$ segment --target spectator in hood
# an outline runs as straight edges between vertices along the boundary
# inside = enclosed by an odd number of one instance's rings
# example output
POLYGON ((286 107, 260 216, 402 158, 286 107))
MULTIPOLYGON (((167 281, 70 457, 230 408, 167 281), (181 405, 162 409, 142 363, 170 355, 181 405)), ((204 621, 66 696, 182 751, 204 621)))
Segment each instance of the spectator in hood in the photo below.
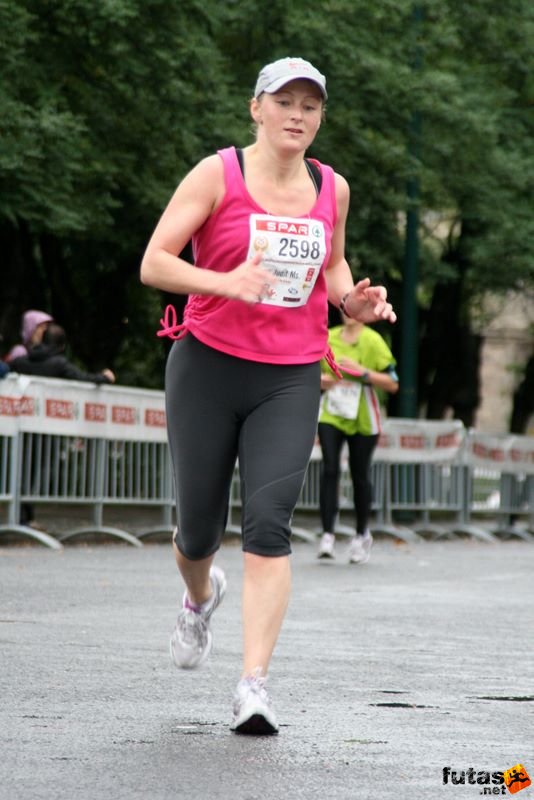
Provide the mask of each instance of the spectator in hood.
POLYGON ((24 313, 22 317, 21 332, 22 343, 17 344, 9 351, 4 360, 8 363, 21 356, 26 356, 31 348, 41 343, 44 332, 49 323, 53 321, 53 317, 45 312, 37 310, 29 310, 24 313))
MULTIPOLYGON (((26 355, 13 359, 8 365, 13 373, 45 377, 61 378, 71 380, 91 382, 98 384, 115 383, 115 375, 111 370, 105 369, 98 373, 91 373, 81 370, 68 360, 64 354, 66 343, 66 335, 64 329, 58 324, 48 321, 42 337, 42 342, 33 346, 26 355)), ((43 526, 35 521, 33 505, 25 503, 21 505, 20 523, 37 529, 44 530, 43 526)))
POLYGON ((97 373, 91 373, 81 370, 68 360, 64 353, 66 346, 66 335, 64 329, 59 325, 53 322, 49 322, 43 335, 41 343, 33 346, 26 356, 22 356, 14 359, 9 364, 12 372, 43 377, 50 377, 89 382, 100 384, 115 382, 115 375, 111 370, 105 369, 97 373))

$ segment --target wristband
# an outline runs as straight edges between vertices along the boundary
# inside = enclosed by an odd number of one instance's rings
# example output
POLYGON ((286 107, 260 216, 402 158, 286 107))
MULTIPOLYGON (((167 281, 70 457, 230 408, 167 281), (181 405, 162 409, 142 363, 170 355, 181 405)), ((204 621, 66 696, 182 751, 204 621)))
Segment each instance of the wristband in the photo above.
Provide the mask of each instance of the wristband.
POLYGON ((365 370, 361 377, 362 383, 365 385, 370 385, 370 378, 369 371, 365 370))
POLYGON ((346 316, 350 316, 347 312, 345 308, 345 304, 347 299, 350 294, 350 292, 346 292, 343 296, 340 301, 339 306, 339 310, 346 316))

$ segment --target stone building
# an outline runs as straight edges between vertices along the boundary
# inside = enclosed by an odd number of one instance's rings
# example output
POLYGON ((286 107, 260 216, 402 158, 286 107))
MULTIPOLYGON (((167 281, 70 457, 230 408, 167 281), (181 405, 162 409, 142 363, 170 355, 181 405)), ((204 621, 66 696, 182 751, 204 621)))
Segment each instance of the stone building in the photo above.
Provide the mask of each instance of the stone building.
MULTIPOLYGON (((509 427, 514 393, 523 376, 524 367, 534 351, 534 304, 532 295, 514 293, 505 298, 492 298, 486 302, 489 321, 482 331, 484 342, 482 347, 480 372, 481 388, 481 402, 477 411, 476 424, 477 431, 500 433, 509 431, 509 427)), ((527 432, 534 436, 534 417, 531 417, 527 432)))

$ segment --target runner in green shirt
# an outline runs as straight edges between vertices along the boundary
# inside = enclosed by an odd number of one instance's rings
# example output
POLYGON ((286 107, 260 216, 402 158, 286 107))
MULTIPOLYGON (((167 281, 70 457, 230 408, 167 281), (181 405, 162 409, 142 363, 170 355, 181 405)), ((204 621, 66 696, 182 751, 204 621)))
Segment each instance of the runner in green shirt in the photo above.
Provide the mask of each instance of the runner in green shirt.
POLYGON ((353 486, 356 532, 349 545, 349 562, 364 563, 369 560, 372 538, 368 525, 372 499, 372 487, 370 479, 371 458, 380 434, 380 403, 377 391, 396 393, 398 389, 398 378, 395 370, 396 362, 387 344, 379 333, 360 322, 343 316, 343 324, 329 330, 329 344, 339 366, 350 370, 352 374, 345 373, 342 380, 336 377, 326 362, 322 362, 321 388, 323 392, 318 431, 323 456, 320 487, 320 508, 323 531, 318 552, 318 558, 334 558, 335 523, 339 510, 338 496, 339 492, 340 459, 343 443, 348 442, 349 464, 353 486))

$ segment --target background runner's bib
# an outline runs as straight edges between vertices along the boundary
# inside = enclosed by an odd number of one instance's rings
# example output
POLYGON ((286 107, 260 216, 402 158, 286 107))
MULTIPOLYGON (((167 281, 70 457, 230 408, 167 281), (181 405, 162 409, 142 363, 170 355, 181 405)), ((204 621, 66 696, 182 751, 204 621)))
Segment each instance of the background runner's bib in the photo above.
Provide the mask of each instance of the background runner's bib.
POLYGON ((267 284, 262 303, 285 307, 298 307, 306 304, 319 274, 326 255, 326 245, 324 225, 321 221, 308 218, 281 217, 265 214, 250 214, 250 235, 248 255, 249 259, 260 253, 264 256, 261 265, 277 278, 277 284, 267 284))
POLYGON ((324 398, 326 409, 329 413, 343 418, 352 420, 357 418, 362 387, 361 383, 346 381, 340 381, 325 393, 324 398))

